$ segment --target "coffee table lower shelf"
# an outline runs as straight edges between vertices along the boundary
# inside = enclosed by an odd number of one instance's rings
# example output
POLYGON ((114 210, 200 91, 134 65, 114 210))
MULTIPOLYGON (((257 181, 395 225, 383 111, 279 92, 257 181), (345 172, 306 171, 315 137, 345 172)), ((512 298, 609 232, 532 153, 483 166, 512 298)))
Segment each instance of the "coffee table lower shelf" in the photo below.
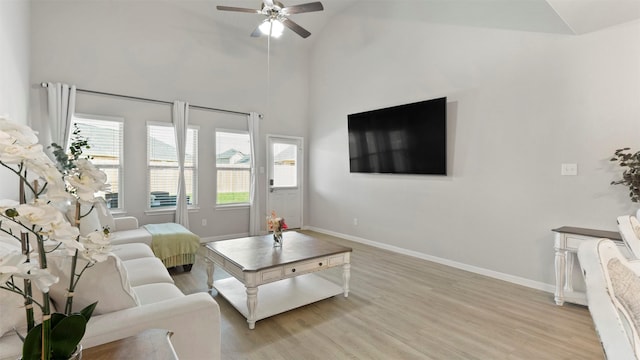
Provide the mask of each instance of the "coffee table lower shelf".
MULTIPOLYGON (((306 274, 258 286, 258 291, 255 321, 288 311, 293 309, 344 293, 344 288, 314 274, 306 274)), ((242 283, 233 277, 214 281, 214 288, 246 318, 249 319, 246 288, 242 283)))

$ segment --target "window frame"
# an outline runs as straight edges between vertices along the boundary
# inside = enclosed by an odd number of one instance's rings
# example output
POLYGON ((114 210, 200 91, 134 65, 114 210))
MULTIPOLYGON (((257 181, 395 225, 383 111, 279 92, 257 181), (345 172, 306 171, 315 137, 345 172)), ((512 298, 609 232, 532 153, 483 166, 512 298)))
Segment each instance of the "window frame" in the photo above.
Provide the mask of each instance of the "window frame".
MULTIPOLYGON (((125 213, 124 189, 125 188, 124 177, 124 164, 125 160, 124 153, 124 118, 115 116, 100 115, 84 113, 74 113, 70 122, 69 137, 66 151, 68 151, 68 147, 71 143, 71 138, 74 124, 79 121, 77 120, 114 122, 120 124, 120 133, 118 165, 104 165, 93 163, 95 167, 101 170, 106 169, 118 169, 118 207, 114 208, 107 208, 113 213, 125 213)), ((89 145, 91 145, 91 137, 81 132, 81 135, 89 140, 89 145)))
MULTIPOLYGON (((218 203, 218 194, 219 190, 218 183, 218 169, 227 170, 246 171, 249 175, 249 180, 251 175, 251 164, 246 168, 241 168, 229 166, 218 166, 217 161, 217 151, 218 133, 226 133, 246 135, 250 146, 250 135, 248 130, 223 128, 214 128, 214 135, 215 142, 214 151, 214 158, 216 159, 214 162, 215 178, 215 188, 214 197, 215 207, 220 209, 231 208, 245 208, 250 206, 250 199, 246 202, 222 203, 218 203)), ((249 155, 253 157, 254 153, 249 155)))
MULTIPOLYGON (((145 127, 146 132, 145 136, 146 142, 146 194, 148 194, 145 207, 145 213, 149 214, 168 213, 172 213, 176 211, 176 205, 170 206, 164 206, 152 207, 148 197, 151 193, 151 169, 178 169, 178 166, 160 166, 156 165, 152 166, 150 163, 150 150, 149 145, 150 127, 164 127, 172 129, 175 137, 175 126, 171 123, 155 121, 147 121, 145 127)), ((200 127, 196 125, 187 125, 187 132, 190 130, 196 131, 195 136, 196 141, 195 142, 193 151, 194 157, 193 165, 183 167, 186 169, 193 169, 193 192, 191 202, 191 204, 187 204, 188 210, 196 210, 199 208, 198 197, 198 174, 199 152, 198 153, 200 127)))

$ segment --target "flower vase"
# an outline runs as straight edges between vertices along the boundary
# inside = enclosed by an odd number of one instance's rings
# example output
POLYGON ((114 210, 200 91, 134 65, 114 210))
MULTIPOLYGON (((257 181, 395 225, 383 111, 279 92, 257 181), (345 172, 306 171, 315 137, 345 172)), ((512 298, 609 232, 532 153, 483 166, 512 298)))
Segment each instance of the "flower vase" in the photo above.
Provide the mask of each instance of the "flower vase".
POLYGON ((83 347, 82 349, 82 344, 78 344, 75 351, 71 355, 68 359, 69 360, 81 360, 82 358, 82 353, 83 347))
MULTIPOLYGON (((78 344, 75 350, 66 360, 82 360, 82 351, 83 349, 82 344, 78 344)), ((19 357, 19 360, 22 360, 22 357, 19 357)))
POLYGON ((282 231, 278 231, 274 230, 273 235, 274 244, 272 245, 275 247, 281 247, 283 242, 283 236, 282 231))

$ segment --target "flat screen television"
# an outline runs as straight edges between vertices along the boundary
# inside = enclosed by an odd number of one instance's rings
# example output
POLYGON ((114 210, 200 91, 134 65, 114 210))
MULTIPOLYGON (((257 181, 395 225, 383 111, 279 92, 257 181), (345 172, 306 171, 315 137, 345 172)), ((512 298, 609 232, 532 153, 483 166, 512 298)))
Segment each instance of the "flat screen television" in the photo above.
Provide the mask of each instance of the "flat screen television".
POLYGON ((358 113, 348 115, 350 173, 386 173, 401 174, 446 175, 446 97, 358 113))

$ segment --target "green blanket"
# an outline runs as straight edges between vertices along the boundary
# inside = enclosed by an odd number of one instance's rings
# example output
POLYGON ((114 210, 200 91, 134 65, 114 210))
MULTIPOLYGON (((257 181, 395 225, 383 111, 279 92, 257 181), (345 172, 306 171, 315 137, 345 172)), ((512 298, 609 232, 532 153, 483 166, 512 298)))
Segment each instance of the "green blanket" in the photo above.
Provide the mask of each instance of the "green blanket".
POLYGON ((193 264, 195 260, 195 256, 200 246, 200 238, 181 225, 174 223, 164 223, 162 224, 148 224, 143 226, 152 234, 152 242, 151 247, 156 257, 160 258, 167 268, 180 265, 193 264))

